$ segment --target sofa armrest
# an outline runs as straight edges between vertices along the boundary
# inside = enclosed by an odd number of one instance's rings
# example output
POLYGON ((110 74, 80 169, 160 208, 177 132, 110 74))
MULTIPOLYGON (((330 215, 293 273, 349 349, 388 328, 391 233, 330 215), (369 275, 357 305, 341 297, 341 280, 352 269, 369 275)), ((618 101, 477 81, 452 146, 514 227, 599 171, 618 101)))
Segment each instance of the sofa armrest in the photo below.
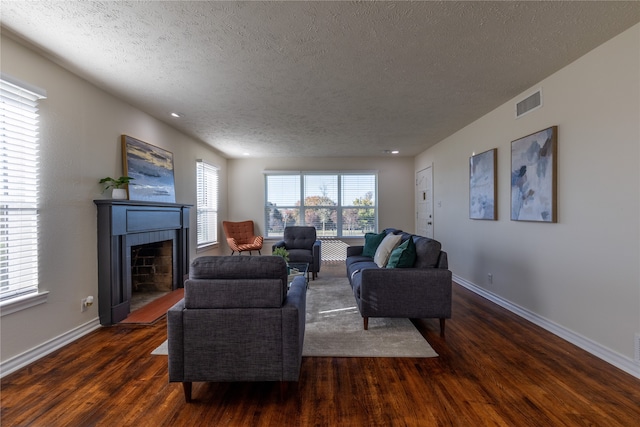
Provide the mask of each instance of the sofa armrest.
POLYGON ((436 267, 440 269, 448 269, 448 257, 446 252, 445 251, 441 251, 439 257, 438 262, 436 267))
POLYGON ((316 273, 320 271, 321 259, 321 240, 316 240, 312 248, 313 262, 315 269, 314 269, 316 273))
POLYGON ((401 268, 395 269, 378 269, 373 268, 363 270, 360 291, 360 298, 362 302, 362 316, 374 316, 380 313, 389 316, 418 317, 430 317, 451 318, 452 288, 452 274, 450 270, 436 268, 424 269, 401 268))
POLYGON ((183 321, 184 299, 182 299, 167 311, 167 324, 168 360, 169 382, 181 382, 184 378, 184 360, 183 321))
POLYGON ((285 243, 284 240, 280 240, 278 241, 272 245, 272 251, 279 247, 285 247, 285 243))
POLYGON ((294 278, 282 308, 283 346, 283 381, 297 381, 299 376, 303 348, 306 319, 306 280, 302 275, 294 278))
POLYGON ((363 245, 359 246, 355 245, 357 246, 348 246, 347 249, 347 257, 353 256, 357 256, 362 255, 363 250, 364 246, 363 245))

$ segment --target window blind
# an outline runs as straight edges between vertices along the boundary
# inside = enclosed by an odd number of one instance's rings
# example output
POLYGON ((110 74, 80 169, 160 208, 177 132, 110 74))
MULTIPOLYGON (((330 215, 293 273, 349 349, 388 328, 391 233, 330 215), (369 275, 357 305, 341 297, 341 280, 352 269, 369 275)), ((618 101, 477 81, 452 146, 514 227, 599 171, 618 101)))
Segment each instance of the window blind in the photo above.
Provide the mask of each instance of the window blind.
POLYGON ((44 91, 22 84, 3 74, 0 81, 0 300, 5 300, 33 293, 38 291, 38 149, 38 100, 45 97, 44 91))
POLYGON ((199 159, 197 162, 197 246, 200 247, 212 244, 217 243, 218 239, 218 168, 199 159))
POLYGON ((296 225, 306 225, 315 227, 319 237, 361 237, 367 232, 377 230, 377 173, 365 171, 341 172, 291 172, 265 171, 265 220, 267 237, 283 236, 284 227, 296 225))

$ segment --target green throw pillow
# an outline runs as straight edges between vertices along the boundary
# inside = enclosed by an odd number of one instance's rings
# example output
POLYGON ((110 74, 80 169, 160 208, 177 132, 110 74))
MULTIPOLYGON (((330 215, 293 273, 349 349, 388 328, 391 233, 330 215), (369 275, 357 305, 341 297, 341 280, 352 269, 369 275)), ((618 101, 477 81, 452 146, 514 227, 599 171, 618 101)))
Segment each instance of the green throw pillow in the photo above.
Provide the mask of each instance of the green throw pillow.
POLYGON ((386 268, 412 268, 415 262, 416 255, 416 251, 415 244, 412 237, 410 238, 392 251, 388 262, 386 268))
POLYGON ((379 245, 386 236, 386 232, 382 232, 378 234, 372 233, 365 233, 365 242, 362 254, 364 256, 373 258, 379 245))

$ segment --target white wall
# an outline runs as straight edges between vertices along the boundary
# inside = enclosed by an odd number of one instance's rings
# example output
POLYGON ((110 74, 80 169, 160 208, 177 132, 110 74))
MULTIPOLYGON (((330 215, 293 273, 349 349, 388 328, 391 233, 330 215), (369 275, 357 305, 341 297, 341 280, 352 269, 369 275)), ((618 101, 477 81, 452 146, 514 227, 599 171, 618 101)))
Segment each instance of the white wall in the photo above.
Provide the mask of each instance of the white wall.
MULTIPOLYGON (((258 233, 264 234, 264 194, 265 188, 263 171, 268 170, 325 171, 378 170, 378 200, 382 201, 379 206, 378 221, 379 228, 394 227, 413 232, 414 222, 414 194, 415 190, 413 164, 413 159, 405 157, 390 157, 388 158, 285 158, 250 159, 228 160, 228 192, 229 220, 236 221, 252 219, 256 225, 258 233)), ((265 249, 270 250, 271 245, 265 244, 265 249)))
POLYGON ((450 267, 457 277, 492 293, 544 319, 620 356, 633 367, 634 333, 640 332, 640 253, 639 249, 640 161, 640 25, 636 25, 528 90, 521 96, 505 104, 419 155, 415 160, 415 171, 434 163, 435 236, 448 250, 450 267), (553 125, 558 125, 558 224, 510 221, 510 142, 553 125), (493 148, 498 148, 498 221, 468 220, 469 204, 468 162, 470 156, 493 148), (537 87, 542 87, 544 103, 542 108, 519 119, 514 119, 514 103, 537 87), (493 273, 493 284, 488 284, 487 273, 493 273))
MULTIPOLYGON (((2 72, 47 90, 48 98, 41 102, 41 149, 40 157, 42 173, 40 184, 40 250, 39 265, 40 289, 49 291, 47 303, 1 317, 1 343, 0 358, 2 362, 37 348, 48 348, 46 344, 88 324, 97 324, 98 309, 97 242, 97 211, 93 199, 107 198, 98 182, 104 176, 119 176, 123 173, 120 143, 120 135, 127 134, 173 152, 177 203, 195 204, 195 161, 199 157, 221 167, 221 216, 226 215, 226 160, 201 143, 180 133, 159 121, 106 93, 3 35, 0 47, 2 72), (97 302, 87 311, 81 314, 80 299, 92 294, 97 302)), ((190 245, 190 257, 196 256, 196 225, 195 210, 191 216, 190 245)))

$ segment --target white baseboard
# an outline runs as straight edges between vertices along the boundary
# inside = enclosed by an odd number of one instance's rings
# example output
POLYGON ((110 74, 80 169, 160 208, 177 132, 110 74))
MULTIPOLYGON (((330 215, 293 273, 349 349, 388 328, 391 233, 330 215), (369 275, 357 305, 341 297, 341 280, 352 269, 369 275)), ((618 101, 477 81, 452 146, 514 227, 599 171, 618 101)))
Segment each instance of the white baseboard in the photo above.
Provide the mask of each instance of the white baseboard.
POLYGON ((608 363, 640 379, 640 366, 633 360, 609 349, 596 342, 591 340, 546 319, 533 312, 523 308, 454 274, 452 279, 457 283, 475 293, 527 320, 563 339, 577 346, 608 363))
POLYGON ((99 317, 77 327, 36 347, 6 361, 0 363, 0 378, 10 374, 21 368, 26 366, 62 347, 101 327, 99 321, 99 317))

